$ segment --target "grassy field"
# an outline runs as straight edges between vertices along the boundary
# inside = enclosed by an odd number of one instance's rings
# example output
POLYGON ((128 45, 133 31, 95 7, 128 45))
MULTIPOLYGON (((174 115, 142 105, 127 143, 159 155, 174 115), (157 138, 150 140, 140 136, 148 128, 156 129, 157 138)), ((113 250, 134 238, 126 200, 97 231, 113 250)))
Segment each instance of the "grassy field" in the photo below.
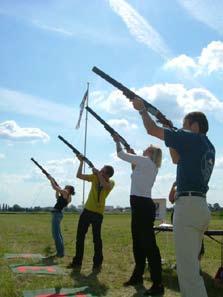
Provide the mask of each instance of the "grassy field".
MULTIPOLYGON (((86 238, 84 262, 80 274, 72 274, 68 269, 66 275, 62 276, 53 276, 21 275, 15 274, 9 269, 9 264, 16 263, 23 263, 32 262, 31 260, 25 261, 21 259, 13 260, 3 259, 4 253, 40 253, 47 255, 54 252, 54 244, 51 235, 51 213, 45 213, 43 214, 0 214, 0 297, 18 297, 23 296, 22 292, 25 290, 36 290, 42 288, 67 287, 73 287, 90 286, 91 292, 98 296, 124 297, 129 296, 133 297, 142 296, 144 289, 150 287, 151 284, 148 271, 145 273, 144 282, 145 287, 133 288, 135 287, 125 288, 121 284, 128 279, 133 269, 133 263, 130 228, 130 214, 124 214, 117 215, 113 214, 105 214, 102 231, 104 252, 104 258, 103 269, 98 275, 92 274, 92 257, 93 247, 91 229, 86 238)), ((180 296, 178 287, 176 271, 170 267, 175 263, 175 260, 172 237, 172 233, 161 233, 157 235, 157 240, 161 253, 164 262, 163 267, 163 273, 165 289, 165 297, 174 297, 180 296)), ((216 287, 214 283, 213 278, 220 264, 220 245, 205 236, 205 254, 201 262, 203 274, 208 292, 208 297, 223 297, 223 288, 216 287)), ((74 242, 79 215, 75 214, 65 214, 63 219, 62 228, 64 236, 66 255, 63 259, 59 260, 59 265, 64 268, 71 260, 74 253, 74 242)), ((211 222, 210 229, 222 229, 223 225, 223 220, 218 217, 213 217, 211 222)))

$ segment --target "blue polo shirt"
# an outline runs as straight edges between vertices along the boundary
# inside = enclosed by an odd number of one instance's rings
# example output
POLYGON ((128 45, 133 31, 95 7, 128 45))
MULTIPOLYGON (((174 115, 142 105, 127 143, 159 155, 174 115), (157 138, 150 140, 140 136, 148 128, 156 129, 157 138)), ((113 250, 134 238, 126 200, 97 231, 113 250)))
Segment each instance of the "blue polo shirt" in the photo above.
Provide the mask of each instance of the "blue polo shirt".
POLYGON ((180 159, 177 165, 177 191, 194 191, 206 193, 208 190, 208 183, 214 166, 215 158, 215 148, 209 140, 207 136, 203 134, 194 133, 190 131, 186 130, 179 130, 175 131, 168 129, 164 129, 164 139, 166 146, 174 149, 179 153, 180 159))

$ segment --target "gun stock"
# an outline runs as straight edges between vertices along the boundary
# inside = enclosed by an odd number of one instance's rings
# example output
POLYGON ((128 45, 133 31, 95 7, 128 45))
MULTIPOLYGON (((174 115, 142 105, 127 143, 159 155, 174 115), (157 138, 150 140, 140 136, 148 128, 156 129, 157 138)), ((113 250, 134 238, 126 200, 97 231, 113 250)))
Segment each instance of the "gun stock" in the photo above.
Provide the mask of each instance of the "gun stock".
POLYGON ((111 84, 115 87, 119 89, 128 99, 133 100, 134 100, 135 97, 137 97, 142 100, 148 112, 150 113, 157 118, 158 121, 164 125, 168 126, 172 129, 177 129, 177 128, 173 126, 172 122, 165 117, 156 107, 149 103, 144 99, 135 93, 113 78, 104 72, 100 69, 94 66, 92 69, 93 73, 94 72, 105 80, 111 84))
POLYGON ((92 162, 86 157, 81 154, 79 150, 78 150, 64 138, 60 135, 57 137, 68 146, 73 152, 76 156, 81 155, 83 156, 83 160, 90 166, 88 167, 94 168, 94 166, 92 162))
POLYGON ((120 137, 120 141, 124 146, 127 150, 130 149, 130 146, 124 138, 116 131, 107 123, 96 113, 88 106, 85 106, 86 110, 92 114, 104 127, 111 135, 112 137, 115 133, 116 134, 120 137))

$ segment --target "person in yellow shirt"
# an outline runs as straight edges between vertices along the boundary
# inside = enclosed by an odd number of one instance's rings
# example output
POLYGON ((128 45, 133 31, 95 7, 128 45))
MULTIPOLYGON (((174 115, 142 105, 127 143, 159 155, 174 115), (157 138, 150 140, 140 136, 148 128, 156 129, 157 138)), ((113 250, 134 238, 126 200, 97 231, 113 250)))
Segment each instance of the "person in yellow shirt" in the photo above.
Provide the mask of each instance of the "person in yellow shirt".
POLYGON ((103 219, 103 215, 105 206, 105 201, 108 195, 111 191, 114 186, 114 181, 109 179, 114 175, 114 170, 112 166, 106 165, 100 170, 93 168, 93 174, 82 174, 83 164, 83 156, 79 154, 78 158, 80 163, 77 173, 77 178, 90 182, 91 182, 91 188, 86 202, 83 211, 80 216, 77 229, 76 242, 76 254, 73 258, 72 262, 68 266, 68 268, 76 269, 80 270, 81 269, 84 252, 84 243, 86 234, 90 225, 92 225, 93 240, 94 246, 93 266, 93 270, 98 270, 100 271, 103 260, 102 242, 101 235, 101 227, 103 219))

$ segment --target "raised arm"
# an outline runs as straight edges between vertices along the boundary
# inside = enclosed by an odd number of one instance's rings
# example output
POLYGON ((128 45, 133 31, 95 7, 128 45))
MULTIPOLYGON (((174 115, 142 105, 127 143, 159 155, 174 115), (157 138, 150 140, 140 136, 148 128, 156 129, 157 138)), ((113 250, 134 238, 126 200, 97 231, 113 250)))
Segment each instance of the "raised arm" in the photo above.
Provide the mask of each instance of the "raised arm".
POLYGON ((47 177, 51 183, 52 188, 56 191, 56 198, 58 199, 60 193, 66 200, 69 196, 69 194, 67 190, 61 189, 61 188, 56 182, 52 176, 48 175, 47 177))
POLYGON ((77 172, 76 177, 83 180, 89 181, 88 177, 90 176, 82 173, 83 169, 83 161, 84 163, 83 158, 83 157, 80 153, 80 155, 77 155, 77 159, 78 158, 80 162, 79 167, 77 172))
POLYGON ((178 153, 175 149, 171 148, 169 148, 170 155, 173 163, 176 164, 178 164, 180 157, 178 153))
POLYGON ((134 169, 138 159, 138 156, 136 156, 134 151, 133 149, 129 149, 126 154, 122 149, 119 137, 117 134, 114 134, 113 137, 114 142, 116 143, 116 147, 117 155, 119 158, 132 164, 132 169, 134 169))
MULTIPOLYGON (((135 153, 134 149, 131 149, 131 148, 127 150, 127 154, 128 153, 135 155, 137 154, 135 153)), ((135 169, 136 165, 132 163, 131 166, 132 171, 135 169)))
POLYGON ((152 119, 146 109, 144 104, 142 100, 136 97, 132 100, 133 106, 140 114, 142 118, 144 126, 147 131, 147 133, 158 138, 162 140, 164 140, 164 128, 157 126, 156 122, 152 119))
POLYGON ((112 186, 111 182, 106 180, 103 176, 100 171, 95 168, 92 169, 94 170, 92 170, 94 174, 96 174, 98 177, 100 184, 104 189, 111 190, 112 186))

